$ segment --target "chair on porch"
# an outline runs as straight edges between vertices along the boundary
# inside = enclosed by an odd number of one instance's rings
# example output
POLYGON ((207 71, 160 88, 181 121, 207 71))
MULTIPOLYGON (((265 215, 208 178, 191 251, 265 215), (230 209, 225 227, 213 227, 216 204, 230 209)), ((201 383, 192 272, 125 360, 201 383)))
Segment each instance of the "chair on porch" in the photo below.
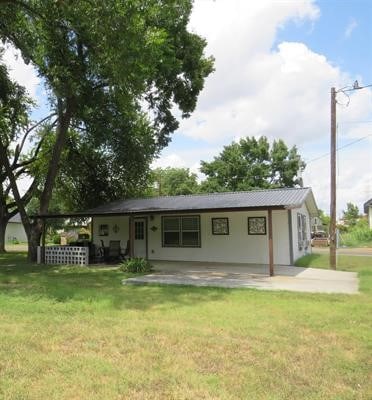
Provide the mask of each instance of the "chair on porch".
POLYGON ((128 238, 125 251, 121 255, 123 259, 123 260, 127 260, 125 259, 130 258, 130 241, 128 238))
POLYGON ((108 253, 107 255, 107 259, 109 262, 112 261, 119 261, 121 257, 121 253, 120 240, 111 240, 109 243, 108 253))

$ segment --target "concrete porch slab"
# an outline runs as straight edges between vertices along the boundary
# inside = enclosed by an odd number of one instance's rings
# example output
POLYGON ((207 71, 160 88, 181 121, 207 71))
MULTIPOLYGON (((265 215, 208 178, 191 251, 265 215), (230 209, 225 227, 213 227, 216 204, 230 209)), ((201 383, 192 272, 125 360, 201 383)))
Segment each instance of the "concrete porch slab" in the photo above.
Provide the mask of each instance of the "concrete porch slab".
POLYGON ((263 290, 284 290, 301 292, 358 294, 358 278, 356 273, 348 272, 289 266, 274 266, 275 276, 270 278, 267 265, 261 265, 226 263, 187 262, 151 261, 155 269, 151 274, 122 280, 122 284, 159 284, 205 286, 232 288, 253 288, 263 290))

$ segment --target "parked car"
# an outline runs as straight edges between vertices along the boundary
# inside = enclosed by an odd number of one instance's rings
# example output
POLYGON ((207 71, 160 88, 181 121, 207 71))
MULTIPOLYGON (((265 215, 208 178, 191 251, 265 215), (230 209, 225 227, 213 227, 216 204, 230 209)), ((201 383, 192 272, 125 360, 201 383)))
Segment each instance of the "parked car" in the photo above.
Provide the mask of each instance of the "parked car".
POLYGON ((330 243, 328 234, 324 231, 318 231, 312 233, 311 246, 314 247, 324 247, 329 246, 330 243))

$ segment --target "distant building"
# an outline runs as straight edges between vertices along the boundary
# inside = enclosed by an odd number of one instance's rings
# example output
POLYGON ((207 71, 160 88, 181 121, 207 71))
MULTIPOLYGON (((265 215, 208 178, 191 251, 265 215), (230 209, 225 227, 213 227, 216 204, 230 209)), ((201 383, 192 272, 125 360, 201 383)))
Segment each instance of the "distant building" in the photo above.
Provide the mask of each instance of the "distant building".
POLYGON ((6 242, 13 242, 17 241, 21 243, 22 242, 27 242, 27 236, 22 223, 20 214, 17 214, 11 218, 8 223, 7 226, 5 234, 5 238, 6 242))
POLYGON ((364 205, 364 210, 365 214, 367 214, 368 221, 370 229, 372 229, 372 199, 369 199, 364 205))

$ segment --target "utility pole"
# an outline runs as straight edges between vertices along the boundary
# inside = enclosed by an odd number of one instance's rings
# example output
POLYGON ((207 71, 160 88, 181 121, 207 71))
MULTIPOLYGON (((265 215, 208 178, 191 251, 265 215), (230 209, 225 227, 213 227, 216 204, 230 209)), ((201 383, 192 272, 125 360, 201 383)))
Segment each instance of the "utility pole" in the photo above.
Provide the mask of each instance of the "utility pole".
POLYGON ((330 260, 330 269, 336 269, 336 90, 333 86, 331 89, 331 143, 330 166, 330 177, 331 181, 330 188, 330 260))

